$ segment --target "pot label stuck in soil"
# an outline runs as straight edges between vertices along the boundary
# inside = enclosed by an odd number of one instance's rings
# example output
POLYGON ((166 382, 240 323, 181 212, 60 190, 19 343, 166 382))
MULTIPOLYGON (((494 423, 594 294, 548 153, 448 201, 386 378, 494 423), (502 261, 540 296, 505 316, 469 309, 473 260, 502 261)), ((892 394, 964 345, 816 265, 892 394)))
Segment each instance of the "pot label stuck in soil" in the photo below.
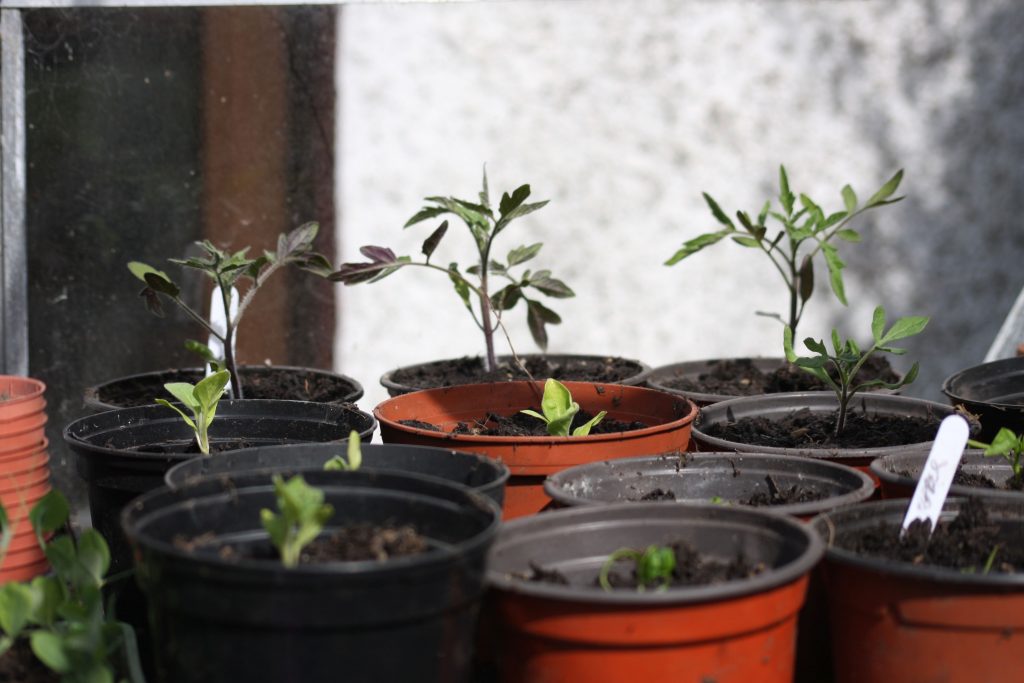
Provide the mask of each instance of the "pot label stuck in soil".
POLYGON ((950 415, 942 420, 902 524, 901 534, 906 532, 913 521, 920 519, 930 521, 930 529, 935 529, 940 515, 969 436, 969 427, 967 421, 959 415, 950 415))

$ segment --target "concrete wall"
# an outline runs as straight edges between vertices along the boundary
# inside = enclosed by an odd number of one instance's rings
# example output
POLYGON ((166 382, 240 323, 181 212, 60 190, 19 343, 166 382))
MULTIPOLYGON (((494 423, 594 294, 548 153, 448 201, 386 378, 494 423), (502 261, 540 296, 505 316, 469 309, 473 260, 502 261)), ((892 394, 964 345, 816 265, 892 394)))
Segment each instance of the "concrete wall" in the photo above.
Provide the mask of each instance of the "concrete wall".
MULTIPOLYGON (((756 210, 774 192, 778 163, 788 167, 792 186, 830 208, 841 209, 840 188, 850 182, 863 198, 901 167, 907 200, 860 220, 864 243, 842 245, 851 307, 845 309, 830 295, 823 269, 801 333, 824 337, 833 324, 861 340, 867 337, 871 309, 880 302, 894 315, 932 315, 927 333, 907 344, 923 369, 911 394, 939 397, 938 384, 949 372, 980 361, 1023 283, 1024 121, 1024 4, 1016 0, 876 0, 860 2, 642 0, 539 1, 345 6, 341 14, 339 137, 341 255, 352 261, 363 243, 383 244, 413 255, 433 224, 401 230, 427 194, 475 197, 485 161, 494 193, 529 181, 536 197, 552 203, 503 234, 499 253, 525 242, 544 241, 536 266, 549 268, 575 288, 577 298, 552 303, 565 322, 551 330, 551 350, 626 355, 656 365, 688 359, 745 354, 780 355, 781 326, 752 312, 783 309, 787 293, 764 257, 727 242, 670 269, 661 265, 683 241, 714 225, 700 195, 706 189, 727 208, 756 210)), ((367 384, 367 406, 384 398, 376 379, 385 369, 409 363, 483 352, 479 334, 443 275, 409 270, 377 284, 346 288, 340 297, 336 365, 367 384)), ((455 224, 436 260, 467 262, 473 250, 467 233, 455 224)), ((520 351, 534 351, 519 310, 511 327, 520 351)))

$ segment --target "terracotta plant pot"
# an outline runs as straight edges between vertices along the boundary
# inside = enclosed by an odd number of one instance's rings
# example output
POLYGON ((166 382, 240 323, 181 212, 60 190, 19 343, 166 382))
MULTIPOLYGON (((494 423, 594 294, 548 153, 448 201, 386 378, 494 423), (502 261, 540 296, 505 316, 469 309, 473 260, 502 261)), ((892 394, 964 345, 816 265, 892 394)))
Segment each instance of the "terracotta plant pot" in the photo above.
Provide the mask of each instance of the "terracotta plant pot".
MULTIPOLYGON (((499 507, 503 504, 505 486, 509 476, 509 469, 502 463, 480 455, 436 448, 389 444, 361 444, 363 460, 359 470, 390 470, 435 477, 466 486, 475 492, 490 497, 499 507)), ((266 446, 222 453, 215 457, 199 457, 174 466, 165 475, 165 483, 172 488, 178 488, 195 479, 213 476, 233 476, 243 472, 266 472, 286 470, 322 470, 325 462, 337 455, 345 455, 345 448, 335 444, 294 444, 281 446, 266 446)))
MULTIPOLYGON (((694 438, 700 451, 721 451, 752 452, 830 460, 870 473, 870 464, 875 458, 892 453, 908 453, 929 452, 931 441, 895 446, 860 448, 784 448, 755 445, 708 436, 706 431, 711 425, 732 422, 747 417, 783 418, 797 410, 807 408, 814 413, 833 413, 837 408, 837 400, 832 392, 796 392, 744 397, 725 401, 703 408, 694 428, 694 438)), ((858 394, 851 404, 851 409, 875 415, 894 415, 935 418, 937 431, 939 421, 954 412, 952 408, 935 402, 898 395, 858 394)))
POLYGON ((6 375, 0 375, 0 431, 3 424, 29 416, 43 413, 47 404, 43 397, 45 390, 45 383, 29 377, 6 375))
MULTIPOLYGON (((870 468, 872 474, 880 480, 882 498, 911 498, 927 458, 928 453, 902 453, 883 456, 872 461, 870 468)), ((965 450, 960 467, 962 473, 985 477, 1000 485, 1013 476, 1012 467, 1006 460, 996 457, 985 457, 982 450, 965 450)), ((958 484, 954 483, 950 488, 949 496, 981 495, 1024 502, 1024 491, 1016 491, 958 484)))
POLYGON ((767 506, 763 509, 807 519, 822 512, 866 500, 874 493, 875 485, 869 476, 855 469, 827 461, 757 454, 717 453, 687 454, 675 456, 646 456, 590 463, 563 470, 548 477, 544 485, 546 493, 558 504, 568 506, 583 506, 642 501, 643 497, 657 491, 672 493, 674 500, 664 501, 694 505, 707 505, 715 499, 726 505, 742 505, 754 495, 769 493, 768 476, 781 490, 796 486, 822 495, 819 500, 767 506))
POLYGON ((565 383, 582 410, 595 414, 606 409, 610 418, 629 422, 638 421, 650 426, 639 430, 579 437, 521 437, 481 436, 449 433, 458 423, 484 419, 487 414, 513 415, 522 409, 539 406, 543 383, 509 382, 460 386, 416 392, 395 397, 382 402, 374 409, 384 442, 435 446, 478 453, 503 461, 512 472, 506 491, 504 514, 506 520, 538 512, 551 502, 543 489, 544 477, 571 466, 594 461, 642 455, 685 451, 689 443, 691 424, 697 412, 696 406, 685 399, 649 389, 615 384, 565 383), (444 430, 440 432, 402 424, 402 420, 417 420, 435 425, 444 430))
POLYGON ((137 499, 124 511, 123 524, 138 557, 136 578, 148 597, 156 654, 156 681, 167 683, 224 683, 228 681, 379 682, 468 683, 477 615, 483 587, 485 557, 499 527, 498 507, 488 499, 450 482, 394 472, 320 472, 306 473, 306 482, 321 489, 335 510, 324 534, 349 524, 411 525, 428 541, 428 552, 380 561, 336 561, 286 568, 280 563, 260 522, 261 508, 277 509, 269 474, 205 479, 176 490, 162 488, 137 499), (207 542, 191 549, 176 540, 202 538, 207 542), (231 557, 221 556, 225 546, 235 549, 231 557))
MULTIPOLYGON (((1024 633, 1024 574, 965 572, 959 570, 865 556, 830 545, 823 568, 829 600, 836 683, 883 681, 890 683, 913 683, 947 681, 998 682, 1014 678, 1024 667, 1024 650, 1018 644, 1024 633)), ((869 503, 815 517, 811 525, 826 540, 845 530, 874 526, 883 521, 899 525, 907 509, 905 499, 869 503)), ((1003 537, 1016 544, 1024 533, 1024 504, 985 497, 991 520, 999 525, 1003 537)), ((942 520, 956 516, 962 499, 947 499, 942 520)))
POLYGON ((981 423, 981 432, 977 438, 986 443, 990 443, 1000 428, 1005 427, 1017 433, 1024 431, 1024 357, 1015 357, 977 365, 960 371, 948 377, 942 385, 942 390, 954 406, 961 406, 969 412, 978 416, 981 423))
MULTIPOLYGON (((618 379, 606 381, 635 386, 642 385, 650 369, 646 364, 636 360, 605 356, 560 354, 524 354, 519 357, 525 363, 546 363, 550 366, 544 368, 548 373, 534 374, 534 380, 551 376, 562 381, 578 381, 582 379, 580 375, 565 367, 568 364, 577 364, 583 367, 620 375, 618 379)), ((392 397, 407 393, 440 387, 423 381, 422 376, 430 373, 439 365, 455 363, 482 369, 483 363, 482 358, 468 358, 440 360, 397 368, 386 373, 381 377, 380 382, 392 397)), ((513 358, 509 356, 498 356, 498 363, 508 366, 513 365, 513 358)), ((525 378, 508 376, 509 381, 521 380, 525 378)), ((485 382, 495 381, 490 379, 485 382)))
MULTIPOLYGON (((87 388, 84 393, 84 401, 87 409, 96 412, 132 407, 151 405, 156 397, 165 396, 164 383, 183 382, 195 383, 203 377, 203 368, 187 368, 150 372, 118 378, 87 388)), ((279 396, 277 400, 309 401, 311 392, 321 393, 330 399, 316 402, 343 403, 353 403, 363 396, 363 386, 353 378, 319 369, 285 366, 257 366, 240 366, 239 371, 243 387, 265 380, 272 372, 304 378, 301 382, 296 378, 295 384, 300 387, 296 394, 285 398, 279 396), (309 378, 313 379, 314 389, 306 389, 309 378)), ((263 400, 253 397, 246 396, 246 400, 263 400)))
POLYGON ((804 525, 788 517, 739 507, 669 505, 651 503, 584 507, 559 510, 505 524, 489 558, 488 579, 498 620, 499 665, 503 682, 594 683, 703 681, 730 682, 788 683, 793 680, 797 614, 804 599, 808 573, 821 557, 824 545, 804 525), (751 578, 708 585, 639 592, 624 589, 608 593, 593 583, 605 558, 617 548, 680 541, 688 542, 699 552, 725 561, 742 552, 749 563, 764 562, 767 570, 751 578), (568 586, 516 578, 532 567, 556 568, 568 579, 568 586))

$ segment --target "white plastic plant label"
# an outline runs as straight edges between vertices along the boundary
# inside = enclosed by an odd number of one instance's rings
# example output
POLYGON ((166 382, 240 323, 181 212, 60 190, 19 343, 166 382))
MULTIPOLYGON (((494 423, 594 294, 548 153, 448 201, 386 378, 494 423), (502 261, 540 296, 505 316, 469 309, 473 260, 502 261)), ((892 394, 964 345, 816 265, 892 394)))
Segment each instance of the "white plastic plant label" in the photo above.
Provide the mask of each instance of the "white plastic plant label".
MULTIPOLYGON (((225 312, 219 288, 215 287, 211 293, 210 308, 210 324, 221 335, 225 335, 227 330, 227 323, 228 315, 233 318, 237 314, 239 299, 237 290, 232 286, 229 297, 229 313, 225 312)), ((220 339, 211 333, 208 338, 207 345, 214 356, 221 359, 225 358, 224 346, 220 339)), ((205 376, 213 374, 210 365, 206 363, 205 376)), ((234 352, 236 338, 232 338, 232 352, 234 352)))
POLYGON ((914 520, 923 519, 930 520, 932 531, 935 528, 968 439, 969 429, 967 421, 959 415, 952 415, 943 419, 919 479, 902 525, 902 534, 914 520))

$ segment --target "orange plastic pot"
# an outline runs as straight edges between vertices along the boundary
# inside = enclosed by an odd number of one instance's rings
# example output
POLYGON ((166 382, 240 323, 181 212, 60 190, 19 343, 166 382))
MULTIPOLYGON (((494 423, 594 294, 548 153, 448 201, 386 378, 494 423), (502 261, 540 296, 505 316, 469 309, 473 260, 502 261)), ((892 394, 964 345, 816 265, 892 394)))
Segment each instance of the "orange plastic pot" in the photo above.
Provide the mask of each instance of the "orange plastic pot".
POLYGON ((45 426, 47 422, 47 416, 44 412, 29 416, 25 418, 20 418, 10 423, 0 423, 0 454, 14 454, 28 449, 40 447, 45 437, 45 426))
POLYGON ((490 555, 488 577, 497 625, 497 665, 504 683, 531 681, 555 683, 644 681, 648 683, 691 681, 786 683, 793 681, 797 616, 804 599, 808 575, 823 553, 823 544, 806 526, 791 518, 755 510, 717 506, 690 506, 641 503, 563 509, 506 523, 490 555), (622 546, 636 547, 684 540, 701 553, 726 560, 741 551, 750 563, 764 563, 767 569, 753 578, 701 586, 673 588, 663 592, 603 591, 594 580, 606 556, 622 546), (557 568, 568 579, 568 586, 513 578, 532 567, 557 568))
POLYGON ((45 390, 45 384, 38 380, 22 376, 0 375, 0 431, 3 423, 19 419, 33 414, 42 413, 45 409, 46 403, 43 397, 45 390))
MULTIPOLYGON (((822 567, 828 596, 836 683, 879 681, 890 683, 925 683, 945 681, 998 682, 1016 679, 1014 672, 1024 670, 1024 649, 1019 646, 1024 633, 1024 573, 964 573, 954 569, 921 565, 859 555, 832 544, 822 567)), ((899 524, 907 508, 905 499, 869 503, 822 515, 812 521, 813 528, 827 540, 846 530, 885 523, 899 524)), ((1024 533, 1024 508, 1017 502, 985 497, 991 520, 1001 526, 1001 536, 1016 543, 1024 533)), ((948 499, 941 519, 949 520, 957 515, 961 499, 948 499)))
POLYGON ((568 467, 589 462, 626 457, 685 451, 689 444, 691 425, 697 413, 696 405, 684 398, 649 389, 622 385, 564 382, 583 410, 594 414, 605 409, 611 418, 627 422, 638 421, 650 426, 639 430, 579 437, 502 437, 449 433, 458 424, 485 420, 487 413, 512 415, 523 409, 538 407, 543 390, 543 382, 504 382, 450 387, 415 392, 394 397, 379 404, 374 410, 384 442, 441 447, 483 454, 502 461, 510 468, 511 476, 507 485, 503 513, 506 520, 538 512, 551 502, 542 487, 545 477, 568 467), (433 424, 444 431, 435 431, 402 424, 405 419, 433 424))
POLYGON ((44 574, 48 572, 50 565, 44 557, 41 561, 17 566, 8 566, 5 562, 0 571, 0 584, 12 581, 26 581, 44 574))
POLYGON ((33 444, 27 447, 6 452, 0 451, 0 472, 9 467, 15 468, 20 467, 20 463, 30 459, 38 454, 47 452, 49 443, 45 436, 40 443, 33 444))
POLYGON ((49 456, 44 452, 31 455, 14 466, 4 463, 0 468, 0 494, 12 493, 20 491, 25 491, 36 485, 49 481, 49 456))

